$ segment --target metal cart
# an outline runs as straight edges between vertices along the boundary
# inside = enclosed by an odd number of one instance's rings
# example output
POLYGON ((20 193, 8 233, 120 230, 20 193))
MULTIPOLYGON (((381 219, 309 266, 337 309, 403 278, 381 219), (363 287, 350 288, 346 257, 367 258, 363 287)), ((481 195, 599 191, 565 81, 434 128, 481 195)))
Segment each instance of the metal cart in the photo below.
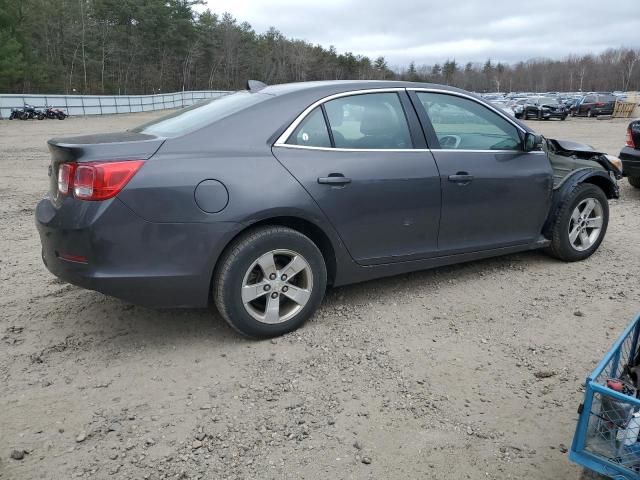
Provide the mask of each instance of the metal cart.
POLYGON ((597 478, 598 474, 618 480, 640 480, 640 444, 637 440, 638 428, 640 424, 640 414, 633 415, 640 410, 640 401, 629 386, 629 382, 619 381, 625 371, 637 364, 640 359, 638 348, 640 332, 640 313, 618 339, 586 381, 584 402, 578 407, 579 419, 569 455, 570 460, 585 467, 585 477, 597 478))

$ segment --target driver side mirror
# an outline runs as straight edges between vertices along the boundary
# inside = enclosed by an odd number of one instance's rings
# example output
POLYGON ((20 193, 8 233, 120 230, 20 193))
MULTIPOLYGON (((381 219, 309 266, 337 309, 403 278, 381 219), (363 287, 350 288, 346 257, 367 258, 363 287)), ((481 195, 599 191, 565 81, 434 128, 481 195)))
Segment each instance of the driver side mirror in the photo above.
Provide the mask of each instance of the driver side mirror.
POLYGON ((523 146, 523 151, 528 152, 535 150, 542 145, 542 136, 538 135, 528 132, 526 132, 524 137, 523 146))

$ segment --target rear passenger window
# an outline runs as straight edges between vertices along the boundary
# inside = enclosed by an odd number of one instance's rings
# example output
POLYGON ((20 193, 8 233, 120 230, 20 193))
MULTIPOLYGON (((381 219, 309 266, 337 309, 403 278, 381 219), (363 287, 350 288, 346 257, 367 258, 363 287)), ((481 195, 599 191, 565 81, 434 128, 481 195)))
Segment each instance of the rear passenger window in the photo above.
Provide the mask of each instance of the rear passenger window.
POLYGON ((331 148, 331 143, 327 128, 321 108, 317 107, 308 115, 304 119, 289 138, 286 143, 292 145, 331 148))
POLYGON ((371 94, 361 94, 338 98, 325 103, 326 112, 336 148, 359 149, 409 149, 413 147, 405 114, 397 93, 373 93, 371 94))

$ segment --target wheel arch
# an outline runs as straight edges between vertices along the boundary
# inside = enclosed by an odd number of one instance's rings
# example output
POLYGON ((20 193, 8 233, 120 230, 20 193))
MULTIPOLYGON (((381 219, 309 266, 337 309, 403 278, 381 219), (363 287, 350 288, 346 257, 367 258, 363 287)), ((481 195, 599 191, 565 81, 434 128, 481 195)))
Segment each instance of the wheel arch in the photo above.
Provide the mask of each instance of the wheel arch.
POLYGON ((542 233, 548 239, 555 219, 569 195, 578 185, 585 183, 595 185, 603 191, 607 199, 614 199, 619 197, 619 188, 616 182, 613 181, 605 171, 599 170, 592 168, 585 168, 573 172, 554 190, 552 202, 547 219, 544 224, 542 233))
POLYGON ((618 189, 616 185, 605 173, 601 175, 591 175, 587 177, 578 183, 589 183, 599 187, 603 190, 608 199, 613 199, 618 198, 618 189))
POLYGON ((311 220, 300 216, 283 214, 265 217, 247 224, 230 238, 220 252, 211 270, 209 294, 210 300, 212 299, 212 289, 216 271, 221 259, 228 250, 235 240, 251 231, 264 226, 281 226, 290 228, 303 234, 309 238, 318 248, 323 256, 327 271, 327 285, 333 284, 337 274, 337 259, 335 247, 329 236, 324 229, 311 220))

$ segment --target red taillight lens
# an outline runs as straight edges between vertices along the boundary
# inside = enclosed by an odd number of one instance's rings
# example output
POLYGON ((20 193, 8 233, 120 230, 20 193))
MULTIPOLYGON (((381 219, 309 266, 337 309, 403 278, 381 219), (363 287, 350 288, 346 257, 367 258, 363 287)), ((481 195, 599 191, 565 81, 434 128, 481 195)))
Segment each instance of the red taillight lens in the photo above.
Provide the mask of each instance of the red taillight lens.
POLYGON ((72 163, 64 163, 59 166, 58 173, 58 191, 62 194, 67 195, 72 187, 76 164, 72 163))
POLYGON ((59 253, 58 257, 69 262, 82 263, 86 264, 88 261, 87 257, 82 255, 77 255, 65 253, 59 253))
POLYGON ((111 198, 117 195, 131 179, 143 164, 144 160, 129 160, 131 161, 109 162, 91 162, 78 164, 76 168, 73 183, 73 190, 76 198, 84 200, 103 200, 111 198))
POLYGON ((630 147, 635 149, 636 147, 633 138, 632 133, 630 125, 627 130, 626 137, 626 146, 630 147))

